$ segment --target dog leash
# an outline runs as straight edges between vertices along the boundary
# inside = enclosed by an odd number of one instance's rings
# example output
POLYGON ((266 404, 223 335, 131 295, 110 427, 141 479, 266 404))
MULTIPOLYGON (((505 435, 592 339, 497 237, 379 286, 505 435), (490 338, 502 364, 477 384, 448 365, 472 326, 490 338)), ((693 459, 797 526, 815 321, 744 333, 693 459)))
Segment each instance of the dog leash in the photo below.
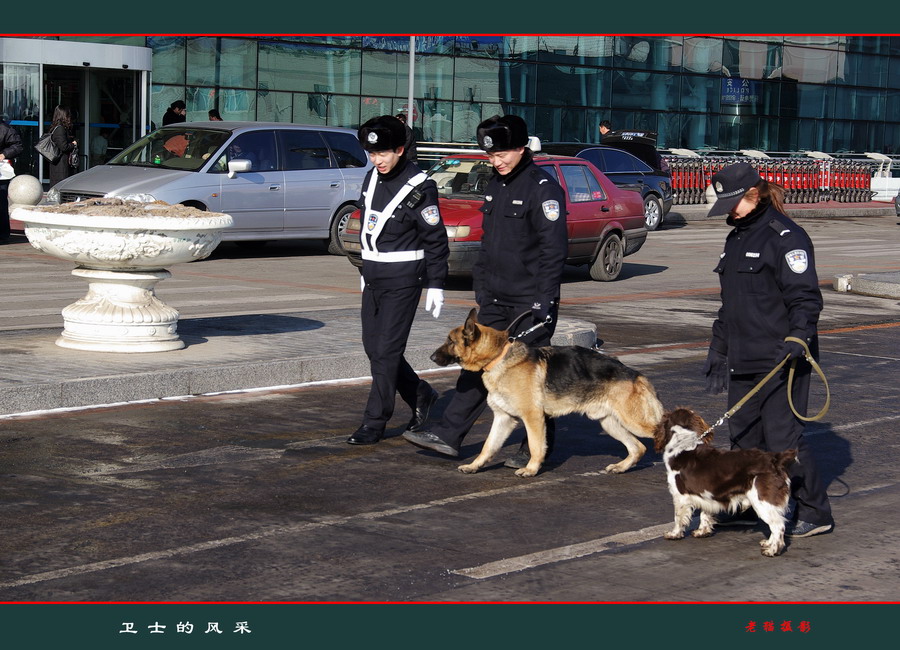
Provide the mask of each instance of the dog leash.
MULTIPOLYGON (((796 417, 803 421, 819 421, 827 412, 830 405, 830 391, 827 380, 819 365, 813 358, 805 341, 798 338, 789 336, 783 340, 800 343, 804 350, 804 357, 820 377, 823 382, 826 392, 825 404, 818 414, 811 417, 806 417, 798 413, 793 403, 791 391, 797 360, 793 359, 789 368, 787 388, 789 406, 796 417)), ((754 395, 783 367, 790 357, 788 355, 779 363, 752 389, 728 411, 704 432, 701 437, 708 435, 713 429, 722 424, 735 413, 754 395)))

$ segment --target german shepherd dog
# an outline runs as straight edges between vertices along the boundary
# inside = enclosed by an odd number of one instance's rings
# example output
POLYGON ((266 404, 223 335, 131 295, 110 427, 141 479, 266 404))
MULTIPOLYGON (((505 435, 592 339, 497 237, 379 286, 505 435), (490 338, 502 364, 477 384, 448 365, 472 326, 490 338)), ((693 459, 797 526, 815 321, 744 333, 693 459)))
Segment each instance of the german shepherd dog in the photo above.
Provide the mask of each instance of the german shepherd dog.
POLYGON ((478 324, 474 308, 469 314, 464 325, 451 330, 445 343, 432 354, 431 359, 441 367, 457 363, 464 369, 475 372, 483 371, 482 380, 488 392, 487 402, 494 414, 492 427, 480 453, 472 462, 458 467, 462 473, 475 473, 495 456, 520 419, 526 427, 530 462, 515 473, 521 477, 534 477, 545 459, 546 445, 545 416, 556 417, 572 413, 580 413, 600 422, 605 432, 623 444, 627 451, 626 459, 605 467, 607 473, 622 473, 629 469, 644 455, 646 448, 635 436, 651 438, 664 410, 652 385, 646 377, 616 359, 586 348, 575 346, 530 347, 520 341, 510 341, 508 332, 478 324))

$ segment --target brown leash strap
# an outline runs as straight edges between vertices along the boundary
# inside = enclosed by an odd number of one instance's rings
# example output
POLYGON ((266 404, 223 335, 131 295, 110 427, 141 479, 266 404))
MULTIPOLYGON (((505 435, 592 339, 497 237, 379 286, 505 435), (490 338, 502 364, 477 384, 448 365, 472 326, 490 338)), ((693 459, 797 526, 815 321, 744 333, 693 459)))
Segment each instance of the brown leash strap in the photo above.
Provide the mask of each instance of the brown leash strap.
MULTIPOLYGON (((792 400, 791 391, 797 359, 793 359, 789 369, 787 388, 789 406, 796 417, 804 421, 816 421, 821 419, 828 411, 830 404, 830 391, 827 380, 819 365, 813 358, 805 341, 795 337, 786 337, 784 341, 791 341, 799 343, 804 348, 804 356, 807 361, 821 378, 826 390, 826 399, 823 408, 815 416, 806 417, 797 412, 792 400)), ((703 437, 723 423, 735 413, 773 377, 785 364, 790 357, 786 357, 774 367, 764 378, 718 420, 703 433, 703 437)))

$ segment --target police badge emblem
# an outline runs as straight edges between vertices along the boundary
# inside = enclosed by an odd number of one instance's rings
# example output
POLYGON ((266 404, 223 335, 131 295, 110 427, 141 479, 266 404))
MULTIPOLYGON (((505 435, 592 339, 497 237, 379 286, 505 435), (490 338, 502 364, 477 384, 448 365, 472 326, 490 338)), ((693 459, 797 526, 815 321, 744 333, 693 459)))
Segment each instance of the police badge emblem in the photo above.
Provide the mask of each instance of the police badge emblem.
POLYGON ((378 215, 375 213, 370 213, 367 217, 366 228, 370 231, 374 230, 377 224, 378 220, 378 215))
POLYGON ((723 187, 722 183, 717 181, 715 185, 715 191, 720 194, 724 191, 724 187, 723 187))
POLYGON ((807 270, 809 262, 807 252, 801 249, 795 249, 795 250, 788 252, 785 257, 789 267, 794 273, 801 274, 807 270))
POLYGON ((490 149, 493 145, 493 141, 491 137, 486 135, 483 139, 483 145, 485 149, 490 149))
POLYGON ((369 132, 367 139, 370 144, 374 144, 378 142, 378 137, 377 133, 373 132, 369 132))
POLYGON ((559 218, 560 214, 560 210, 558 201, 553 200, 549 200, 542 203, 542 207, 544 214, 547 219, 551 221, 555 221, 559 218))
POLYGON ((425 221, 428 225, 433 226, 437 225, 440 219, 439 210, 437 206, 431 205, 422 210, 420 214, 425 221))

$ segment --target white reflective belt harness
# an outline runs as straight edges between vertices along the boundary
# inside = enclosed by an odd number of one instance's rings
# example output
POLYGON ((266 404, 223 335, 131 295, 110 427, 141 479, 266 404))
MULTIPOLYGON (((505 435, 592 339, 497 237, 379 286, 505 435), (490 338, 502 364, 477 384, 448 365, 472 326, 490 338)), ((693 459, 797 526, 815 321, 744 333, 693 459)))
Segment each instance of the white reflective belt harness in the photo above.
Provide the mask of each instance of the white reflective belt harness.
POLYGON ((394 212, 402 200, 417 186, 428 179, 427 173, 422 172, 408 180, 381 212, 372 209, 371 205, 377 178, 377 172, 373 170, 367 189, 364 202, 365 216, 362 226, 360 238, 362 259, 371 261, 384 262, 404 262, 424 259, 424 249, 417 250, 386 252, 379 252, 377 246, 377 240, 388 220, 394 216, 394 212))

